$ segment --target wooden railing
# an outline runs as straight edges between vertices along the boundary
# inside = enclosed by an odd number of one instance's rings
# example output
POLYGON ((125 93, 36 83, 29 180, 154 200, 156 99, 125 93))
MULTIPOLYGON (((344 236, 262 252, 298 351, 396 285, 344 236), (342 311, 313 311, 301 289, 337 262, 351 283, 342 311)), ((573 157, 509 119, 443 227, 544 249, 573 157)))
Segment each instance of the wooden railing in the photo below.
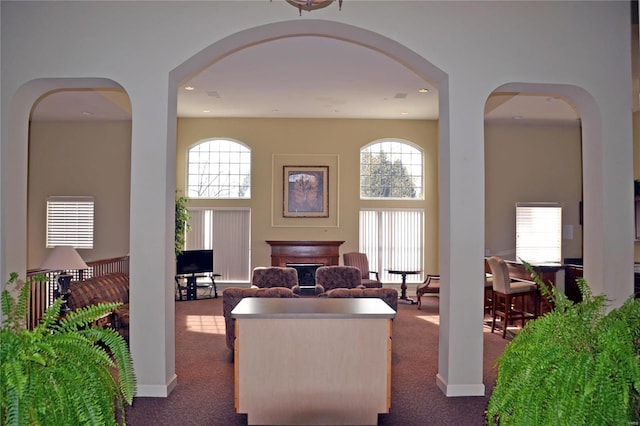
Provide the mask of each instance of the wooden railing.
MULTIPOLYGON (((45 311, 53 302, 56 296, 57 283, 56 282, 56 277, 60 271, 56 271, 37 269, 27 271, 27 283, 39 275, 44 276, 43 280, 33 282, 30 287, 29 310, 26 321, 29 328, 31 329, 37 325, 41 319, 45 311)), ((110 273, 119 272, 129 275, 129 256, 124 256, 115 258, 86 262, 89 269, 65 271, 73 276, 72 281, 82 281, 92 277, 102 276, 110 273)))

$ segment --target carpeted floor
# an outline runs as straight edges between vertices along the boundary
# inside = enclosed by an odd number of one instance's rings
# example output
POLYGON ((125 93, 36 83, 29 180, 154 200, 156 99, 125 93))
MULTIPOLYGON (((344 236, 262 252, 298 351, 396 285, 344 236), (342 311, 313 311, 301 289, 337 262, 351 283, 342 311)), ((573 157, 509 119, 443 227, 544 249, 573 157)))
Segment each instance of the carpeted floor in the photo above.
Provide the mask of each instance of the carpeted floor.
MULTIPOLYGON (((222 299, 218 298, 176 303, 176 373, 178 377, 178 385, 168 398, 135 398, 133 405, 127 409, 127 423, 136 426, 159 425, 191 425, 198 426, 221 425, 247 425, 246 415, 236 414, 234 406, 234 375, 232 355, 225 345, 222 299)), ((427 297, 422 306, 422 310, 417 310, 416 305, 400 304, 393 325, 392 384, 392 401, 390 413, 379 415, 379 425, 444 425, 484 425, 483 413, 489 396, 446 398, 436 385, 438 349, 438 297, 427 297)), ((484 360, 484 380, 487 396, 495 384, 496 372, 493 367, 495 360, 502 352, 507 341, 501 338, 499 333, 493 334, 485 331, 484 360)))

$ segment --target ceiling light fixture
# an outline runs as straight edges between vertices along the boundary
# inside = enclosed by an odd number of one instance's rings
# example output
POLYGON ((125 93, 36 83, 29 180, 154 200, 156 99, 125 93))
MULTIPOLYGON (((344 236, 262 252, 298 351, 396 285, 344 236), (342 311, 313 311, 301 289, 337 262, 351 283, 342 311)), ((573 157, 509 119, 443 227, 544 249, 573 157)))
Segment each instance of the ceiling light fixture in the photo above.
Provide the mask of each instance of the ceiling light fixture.
MULTIPOLYGON (((323 8, 328 6, 336 0, 286 0, 286 2, 298 8, 301 16, 303 10, 310 11, 323 8)), ((338 0, 339 10, 341 10, 342 2, 344 0, 338 0)))
POLYGON ((417 90, 419 91, 417 92, 422 93, 428 93, 429 90, 426 88, 421 88, 417 90))
POLYGON ((193 91, 194 89, 194 87, 190 86, 185 86, 184 89, 188 91, 193 91))

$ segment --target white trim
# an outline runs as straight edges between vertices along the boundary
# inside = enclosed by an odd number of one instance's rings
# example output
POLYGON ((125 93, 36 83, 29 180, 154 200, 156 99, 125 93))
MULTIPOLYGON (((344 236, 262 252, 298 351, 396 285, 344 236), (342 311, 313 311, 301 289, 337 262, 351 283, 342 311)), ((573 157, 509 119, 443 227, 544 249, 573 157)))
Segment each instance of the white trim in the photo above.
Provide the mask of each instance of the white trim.
POLYGON ((135 396, 138 397, 168 397, 177 385, 177 375, 174 373, 165 386, 159 385, 137 385, 135 396))
POLYGON ((436 377, 436 383, 440 390, 448 397, 471 396, 485 396, 485 385, 481 383, 479 384, 448 385, 445 379, 438 373, 436 377))

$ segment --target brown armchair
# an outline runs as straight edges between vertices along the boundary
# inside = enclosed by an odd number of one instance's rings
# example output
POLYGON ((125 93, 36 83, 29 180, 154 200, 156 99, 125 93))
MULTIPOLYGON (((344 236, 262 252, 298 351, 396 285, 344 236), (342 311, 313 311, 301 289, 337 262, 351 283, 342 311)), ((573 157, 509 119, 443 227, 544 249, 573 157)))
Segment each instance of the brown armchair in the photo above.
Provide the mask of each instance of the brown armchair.
POLYGON ((371 288, 381 288, 382 284, 379 278, 378 272, 369 270, 369 264, 367 256, 365 253, 353 252, 343 254, 343 262, 345 266, 356 266, 361 272, 361 283, 364 287, 371 288), (371 275, 375 276, 375 279, 371 279, 371 275))
POLYGON ((259 288, 285 287, 291 289, 292 289, 298 285, 298 277, 296 269, 287 267, 255 267, 252 272, 251 286, 259 288))
POLYGON ((335 266, 327 266, 319 267, 316 271, 316 285, 322 286, 323 291, 326 292, 335 288, 353 288, 362 287, 361 282, 361 270, 354 266, 335 266))

